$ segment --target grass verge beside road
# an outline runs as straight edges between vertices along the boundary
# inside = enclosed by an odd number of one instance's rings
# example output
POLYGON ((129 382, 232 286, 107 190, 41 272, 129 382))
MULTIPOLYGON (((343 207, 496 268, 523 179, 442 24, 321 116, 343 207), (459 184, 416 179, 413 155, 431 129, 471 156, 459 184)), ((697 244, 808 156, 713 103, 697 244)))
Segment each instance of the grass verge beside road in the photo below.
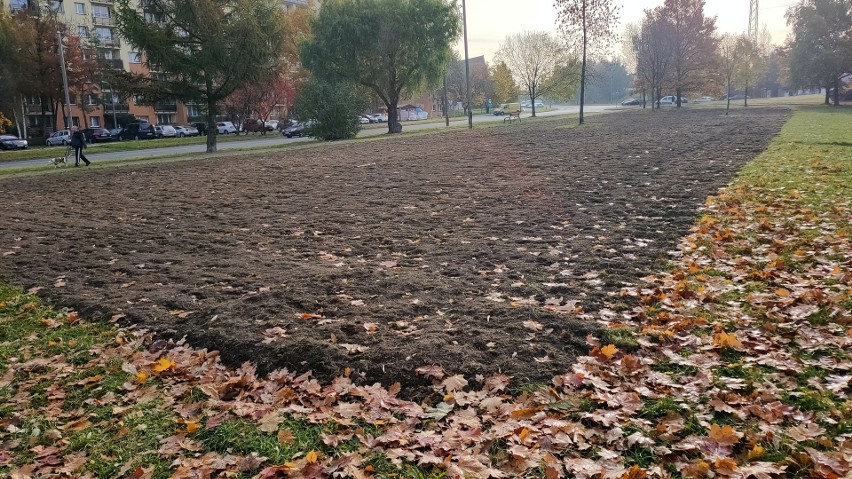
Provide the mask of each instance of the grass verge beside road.
POLYGON ((282 372, 258 379, 249 365, 236 369, 220 368, 216 354, 165 341, 151 335, 91 321, 10 287, 0 287, 0 475, 19 477, 189 477, 190 473, 239 477, 501 477, 613 477, 627 479, 701 477, 819 478, 846 477, 852 472, 852 325, 849 260, 852 255, 852 165, 849 161, 851 109, 800 108, 766 152, 745 168, 730 188, 711 198, 669 271, 660 272, 620 294, 638 298, 636 309, 617 302, 599 314, 609 325, 602 337, 591 341, 589 354, 548 385, 528 385, 513 393, 506 390, 507 378, 496 375, 483 381, 482 390, 472 390, 462 376, 448 376, 438 367, 418 371, 434 380, 434 395, 420 403, 401 400, 396 386, 356 386, 345 376, 328 385, 282 372))

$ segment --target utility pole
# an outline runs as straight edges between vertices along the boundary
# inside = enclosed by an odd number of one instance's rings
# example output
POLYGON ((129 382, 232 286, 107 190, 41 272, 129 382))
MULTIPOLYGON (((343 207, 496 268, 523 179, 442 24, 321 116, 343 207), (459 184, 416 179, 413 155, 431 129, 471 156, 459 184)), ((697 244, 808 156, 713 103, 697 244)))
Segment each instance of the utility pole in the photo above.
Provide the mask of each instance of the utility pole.
POLYGON ((759 24, 758 22, 759 18, 758 11, 759 13, 759 0, 750 0, 749 23, 748 32, 748 36, 751 41, 756 45, 758 40, 759 24))
POLYGON ((443 84, 443 110, 445 118, 445 124, 448 128, 449 124, 449 117, 448 98, 447 75, 445 74, 443 84))
POLYGON ((65 101, 67 110, 66 123, 65 128, 70 129, 73 124, 71 113, 71 105, 68 85, 68 81, 65 61, 64 56, 64 51, 61 31, 57 29, 58 50, 59 48, 60 62, 64 91, 65 101))
POLYGON ((463 10, 464 39, 465 53, 465 61, 467 106, 469 129, 472 129, 472 106, 470 82, 470 69, 469 65, 468 42, 466 14, 466 7, 465 0, 462 0, 463 10))

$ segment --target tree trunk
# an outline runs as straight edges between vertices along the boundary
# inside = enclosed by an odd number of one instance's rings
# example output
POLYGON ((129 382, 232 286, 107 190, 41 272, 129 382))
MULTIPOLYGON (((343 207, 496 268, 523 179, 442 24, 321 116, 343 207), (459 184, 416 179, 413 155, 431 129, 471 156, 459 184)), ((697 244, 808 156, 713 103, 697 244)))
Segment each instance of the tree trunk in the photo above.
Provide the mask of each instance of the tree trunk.
POLYGON ((390 103, 386 104, 388 111, 388 134, 401 133, 403 128, 399 119, 398 104, 398 98, 394 98, 396 99, 391 99, 390 103))
MULTIPOLYGON (((206 153, 215 153, 217 150, 217 138, 218 130, 216 126, 217 105, 215 100, 208 96, 207 99, 207 107, 206 118, 207 126, 206 149, 206 153)), ((212 84, 208 84, 208 93, 212 88, 212 84)))
POLYGON ((644 88, 642 91, 642 108, 645 109, 646 109, 646 91, 644 88))
POLYGON ((825 90, 825 99, 824 104, 826 105, 830 105, 830 88, 827 83, 825 90))
POLYGON ((838 76, 836 79, 835 77, 834 90, 834 106, 839 106, 840 100, 840 81, 838 76))
POLYGON ((580 87, 579 120, 581 126, 584 122, 584 99, 586 79, 587 55, 587 39, 586 16, 586 0, 583 0, 582 7, 582 28, 583 32, 582 51, 581 83, 580 87))
POLYGON ((676 104, 677 108, 681 108, 682 104, 681 98, 682 92, 681 87, 677 87, 679 88, 676 88, 676 104))
POLYGON ((744 95, 744 107, 748 107, 748 98, 749 86, 748 81, 746 81, 744 95))
POLYGON ((726 116, 728 115, 730 108, 731 98, 730 100, 731 94, 731 90, 732 86, 730 78, 728 81, 727 90, 727 98, 726 116))

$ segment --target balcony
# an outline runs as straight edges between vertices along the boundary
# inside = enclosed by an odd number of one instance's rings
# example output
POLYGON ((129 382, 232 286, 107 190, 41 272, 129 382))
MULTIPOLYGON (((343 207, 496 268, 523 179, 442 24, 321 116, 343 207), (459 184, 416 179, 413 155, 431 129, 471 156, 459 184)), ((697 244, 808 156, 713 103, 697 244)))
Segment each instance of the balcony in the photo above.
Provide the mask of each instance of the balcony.
POLYGON ((116 103, 113 107, 113 103, 105 103, 103 106, 105 113, 112 113, 114 107, 115 112, 120 113, 125 113, 129 111, 129 104, 125 103, 116 103))
POLYGON ((91 0, 91 3, 95 4, 99 4, 114 5, 114 0, 91 0))
POLYGON ((106 47, 119 48, 121 45, 119 38, 115 37, 109 38, 102 37, 98 39, 98 40, 101 47, 106 47))
POLYGON ((115 26, 116 23, 114 17, 93 16, 92 18, 94 26, 115 26))
POLYGON ((174 102, 169 104, 155 104, 154 108, 156 112, 176 113, 177 111, 177 106, 174 102))
POLYGON ((122 59, 105 59, 101 60, 103 61, 105 65, 112 69, 119 70, 124 70, 124 63, 122 59))

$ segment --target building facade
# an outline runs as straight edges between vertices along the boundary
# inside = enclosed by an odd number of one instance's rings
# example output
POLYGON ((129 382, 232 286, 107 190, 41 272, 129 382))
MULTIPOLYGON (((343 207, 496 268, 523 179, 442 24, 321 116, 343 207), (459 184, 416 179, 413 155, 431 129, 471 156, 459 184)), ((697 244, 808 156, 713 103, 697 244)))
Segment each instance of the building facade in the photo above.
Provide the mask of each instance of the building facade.
MULTIPOLYGON (((91 54, 96 54, 111 68, 120 69, 139 74, 150 74, 143 57, 122 39, 116 24, 115 0, 66 0, 62 2, 25 0, 0 0, 0 8, 14 12, 31 8, 48 8, 55 13, 58 21, 66 26, 69 33, 78 36, 83 43, 96 38, 93 43, 97 46, 91 54)), ((97 127, 111 128, 122 125, 121 118, 128 118, 127 114, 154 124, 184 124, 202 117, 202 112, 199 107, 178 102, 163 102, 153 106, 140 104, 137 94, 125 99, 114 91, 105 79, 94 86, 92 94, 87 94, 85 98, 71 97, 71 123, 82 128, 97 127)), ((23 108, 28 128, 49 133, 55 123, 61 128, 62 109, 59 110, 60 122, 54 122, 50 107, 46 126, 42 124, 42 106, 39 98, 25 98, 23 108)), ((308 0, 281 0, 284 11, 310 6, 317 7, 319 2, 308 0)), ((137 7, 144 8, 144 0, 133 0, 137 7)))

